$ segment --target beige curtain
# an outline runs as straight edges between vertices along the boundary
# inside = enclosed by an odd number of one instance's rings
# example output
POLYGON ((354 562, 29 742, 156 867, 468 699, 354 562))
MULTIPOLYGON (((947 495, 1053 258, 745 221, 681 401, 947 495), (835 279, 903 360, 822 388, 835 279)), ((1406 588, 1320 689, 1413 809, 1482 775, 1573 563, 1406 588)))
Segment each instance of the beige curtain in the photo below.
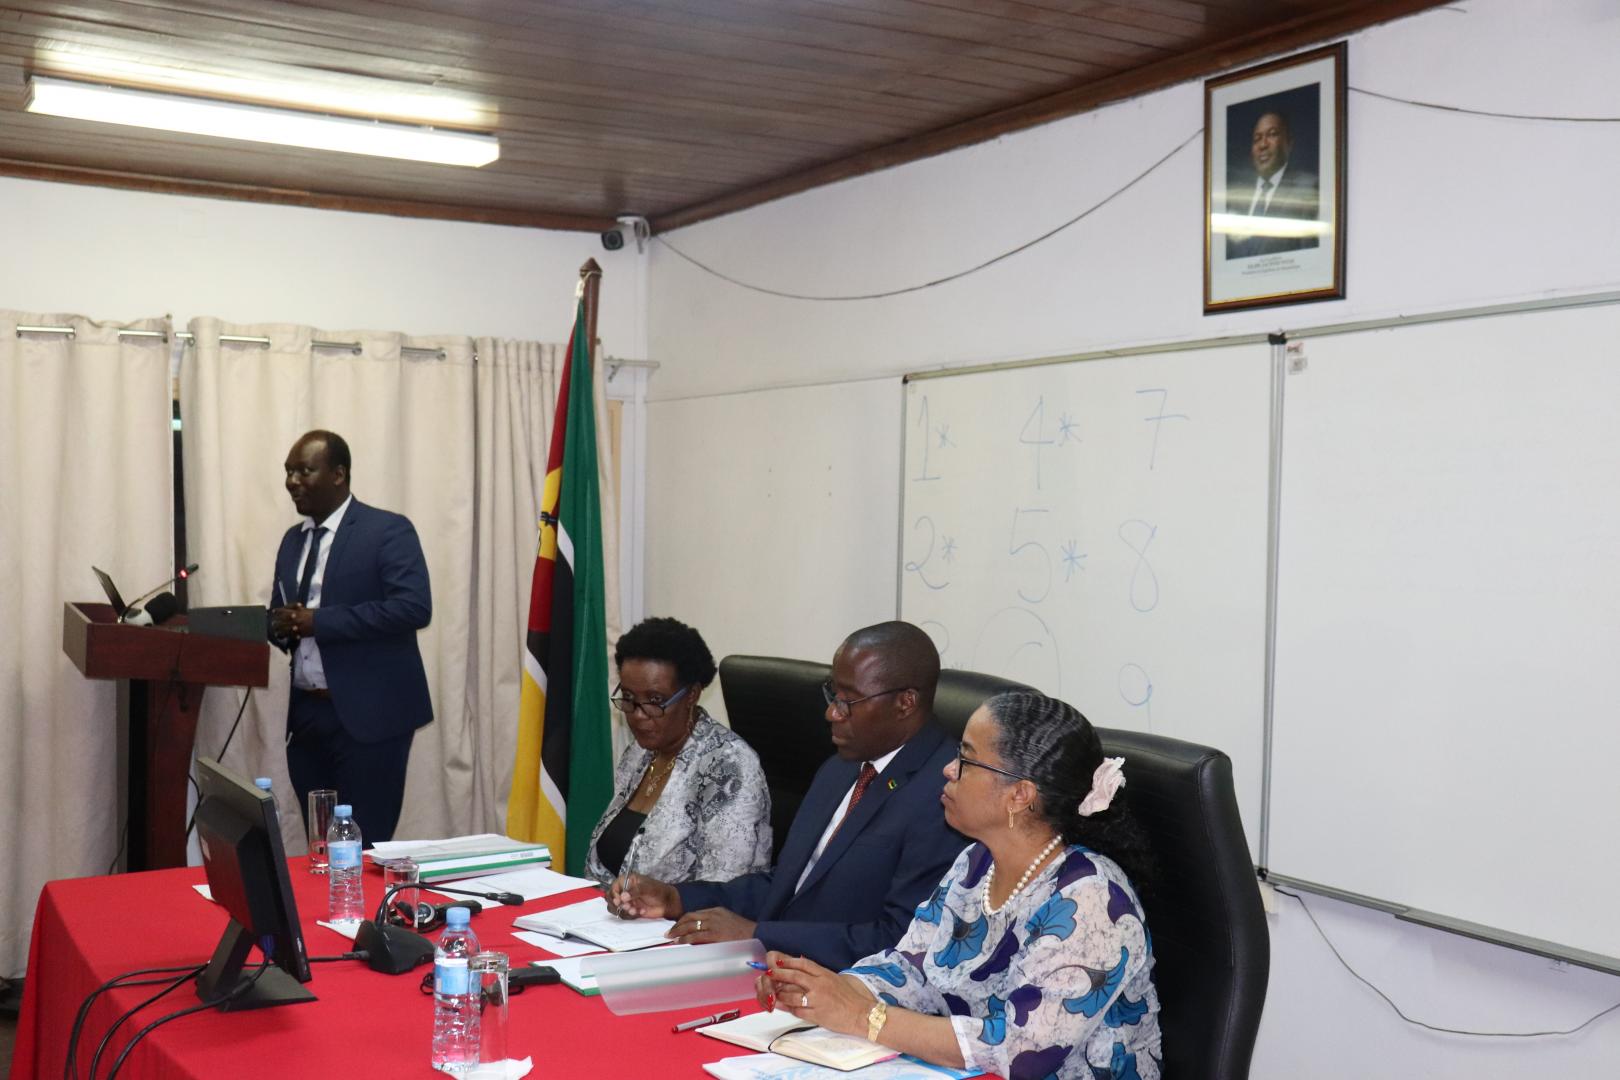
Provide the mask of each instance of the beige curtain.
MULTIPOLYGON (((341 432, 352 447, 356 498, 410 516, 423 542, 432 582, 434 614, 420 641, 433 695, 436 722, 419 732, 413 745, 399 839, 502 830, 510 784, 529 587, 563 346, 483 339, 460 338, 429 339, 285 326, 236 326, 198 318, 182 369, 188 554, 203 567, 193 588, 192 604, 267 601, 276 544, 296 518, 283 489, 281 463, 300 433, 319 426, 341 432), (220 341, 221 335, 270 338, 270 346, 220 341), (325 348, 319 342, 356 343, 360 351, 325 348)), ((284 763, 287 665, 276 662, 270 690, 255 693, 225 761, 246 774, 271 776, 285 807, 293 798, 284 763)), ((220 698, 209 705, 198 735, 197 753, 218 754, 240 699, 220 698)), ((617 546, 605 552, 610 619, 617 613, 617 546)), ((304 851, 297 815, 287 814, 288 849, 304 851)), ((613 538, 617 512, 604 497, 605 526, 613 538)))
MULTIPOLYGON (((353 452, 352 491, 359 500, 407 515, 418 530, 429 569, 434 605, 432 624, 419 635, 437 722, 418 733, 412 751, 399 838, 466 830, 471 824, 475 710, 468 692, 474 515, 474 370, 471 345, 466 339, 409 339, 400 335, 279 325, 241 327, 206 318, 192 321, 193 344, 181 363, 181 385, 188 555, 201 566, 190 593, 193 605, 268 602, 276 547, 284 531, 298 520, 283 487, 283 462, 288 449, 307 429, 326 428, 344 435, 353 452), (270 339, 270 345, 220 340, 222 336, 270 339)), ((224 761, 247 775, 271 775, 284 808, 294 805, 284 752, 289 669, 274 653, 271 688, 255 693, 224 761)), ((197 754, 215 756, 223 745, 239 700, 216 694, 199 727, 197 754)), ((304 851, 296 814, 283 814, 289 850, 304 851)))
POLYGON ((7 567, 0 580, 0 812, 7 824, 0 834, 0 972, 22 974, 36 899, 47 879, 106 873, 119 847, 115 739, 115 684, 84 679, 62 651, 63 603, 102 599, 91 564, 109 571, 125 593, 150 587, 172 572, 171 431, 167 323, 161 319, 113 325, 68 315, 0 313, 0 554, 7 567), (73 335, 18 333, 18 326, 71 326, 73 335), (118 329, 158 331, 160 336, 119 338, 118 329))

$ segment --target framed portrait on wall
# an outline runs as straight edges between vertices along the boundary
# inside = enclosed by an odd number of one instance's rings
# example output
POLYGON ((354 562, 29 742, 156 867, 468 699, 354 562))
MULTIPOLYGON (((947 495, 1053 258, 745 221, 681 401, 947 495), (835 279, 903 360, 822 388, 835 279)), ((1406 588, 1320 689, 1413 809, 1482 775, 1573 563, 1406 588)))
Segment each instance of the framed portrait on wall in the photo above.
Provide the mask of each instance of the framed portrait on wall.
POLYGON ((1346 43, 1342 42, 1212 79, 1205 82, 1205 314, 1344 297, 1346 43))

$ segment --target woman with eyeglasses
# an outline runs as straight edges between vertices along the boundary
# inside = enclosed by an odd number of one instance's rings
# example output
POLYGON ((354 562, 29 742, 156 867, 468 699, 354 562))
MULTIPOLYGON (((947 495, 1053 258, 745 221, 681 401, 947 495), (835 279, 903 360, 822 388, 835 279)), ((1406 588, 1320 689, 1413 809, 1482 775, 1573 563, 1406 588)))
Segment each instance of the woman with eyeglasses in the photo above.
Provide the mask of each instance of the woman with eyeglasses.
POLYGON ((1159 1004, 1152 977, 1154 963, 1141 902, 1131 881, 1148 873, 1146 844, 1117 791, 1125 784, 1122 758, 1105 759, 1095 730, 1074 707, 1032 691, 995 695, 973 714, 964 731, 958 757, 945 767, 945 821, 977 842, 963 851, 895 947, 862 959, 842 973, 773 951, 757 988, 762 1005, 789 1011, 830 1030, 859 1036, 938 1064, 1020 1078, 1155 1080, 1160 1076, 1159 1004))
POLYGON ((771 840, 769 792, 756 754, 742 739, 712 719, 697 701, 717 672, 711 652, 696 630, 672 618, 649 618, 621 635, 614 656, 619 682, 611 700, 623 716, 635 743, 626 747, 616 767, 613 797, 592 833, 585 868, 586 875, 605 884, 621 874, 646 874, 671 883, 699 880, 724 880, 770 866, 771 840))

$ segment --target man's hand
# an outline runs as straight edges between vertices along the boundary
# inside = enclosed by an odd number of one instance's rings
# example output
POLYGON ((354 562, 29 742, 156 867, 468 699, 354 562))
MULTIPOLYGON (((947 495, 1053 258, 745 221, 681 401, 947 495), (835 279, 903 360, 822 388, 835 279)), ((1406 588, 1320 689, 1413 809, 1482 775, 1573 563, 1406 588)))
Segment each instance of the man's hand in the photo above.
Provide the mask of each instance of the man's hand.
POLYGON ((663 918, 678 918, 683 910, 678 892, 674 887, 654 878, 632 873, 615 879, 605 889, 608 908, 622 918, 630 919, 642 917, 663 918))
POLYGON ((755 936, 756 923, 724 908, 712 907, 682 915, 672 929, 666 933, 667 937, 685 944, 702 944, 719 942, 748 940, 755 936))
POLYGON ((314 637, 314 611, 301 604, 296 604, 289 607, 274 608, 271 612, 271 631, 276 637, 296 642, 306 637, 314 637))

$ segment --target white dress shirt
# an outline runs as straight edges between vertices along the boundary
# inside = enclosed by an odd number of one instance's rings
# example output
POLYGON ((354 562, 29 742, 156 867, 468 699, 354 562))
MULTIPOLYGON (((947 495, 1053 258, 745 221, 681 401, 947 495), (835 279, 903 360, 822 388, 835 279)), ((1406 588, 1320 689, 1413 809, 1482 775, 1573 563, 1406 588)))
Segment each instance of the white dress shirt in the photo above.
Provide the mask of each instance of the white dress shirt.
MULTIPOLYGON (((294 654, 292 685, 298 689, 307 690, 327 688, 320 652, 313 636, 301 638, 294 654)), ((305 607, 312 609, 319 609, 324 575, 338 528, 352 500, 352 494, 329 516, 319 526, 327 530, 323 538, 305 607)), ((295 571, 295 580, 301 582, 310 547, 310 537, 317 526, 312 518, 305 518, 302 527, 305 537, 302 552, 295 571)))
MULTIPOLYGON (((805 880, 820 858, 834 833, 848 812, 849 803, 859 776, 859 770, 855 779, 846 791, 839 805, 820 838, 795 887, 795 893, 803 886, 805 880)), ((881 757, 870 761, 876 773, 880 775, 902 748, 898 747, 881 757)))
POLYGON ((1248 216, 1263 216, 1267 214, 1270 202, 1274 196, 1288 167, 1286 163, 1268 178, 1257 177, 1248 216))

